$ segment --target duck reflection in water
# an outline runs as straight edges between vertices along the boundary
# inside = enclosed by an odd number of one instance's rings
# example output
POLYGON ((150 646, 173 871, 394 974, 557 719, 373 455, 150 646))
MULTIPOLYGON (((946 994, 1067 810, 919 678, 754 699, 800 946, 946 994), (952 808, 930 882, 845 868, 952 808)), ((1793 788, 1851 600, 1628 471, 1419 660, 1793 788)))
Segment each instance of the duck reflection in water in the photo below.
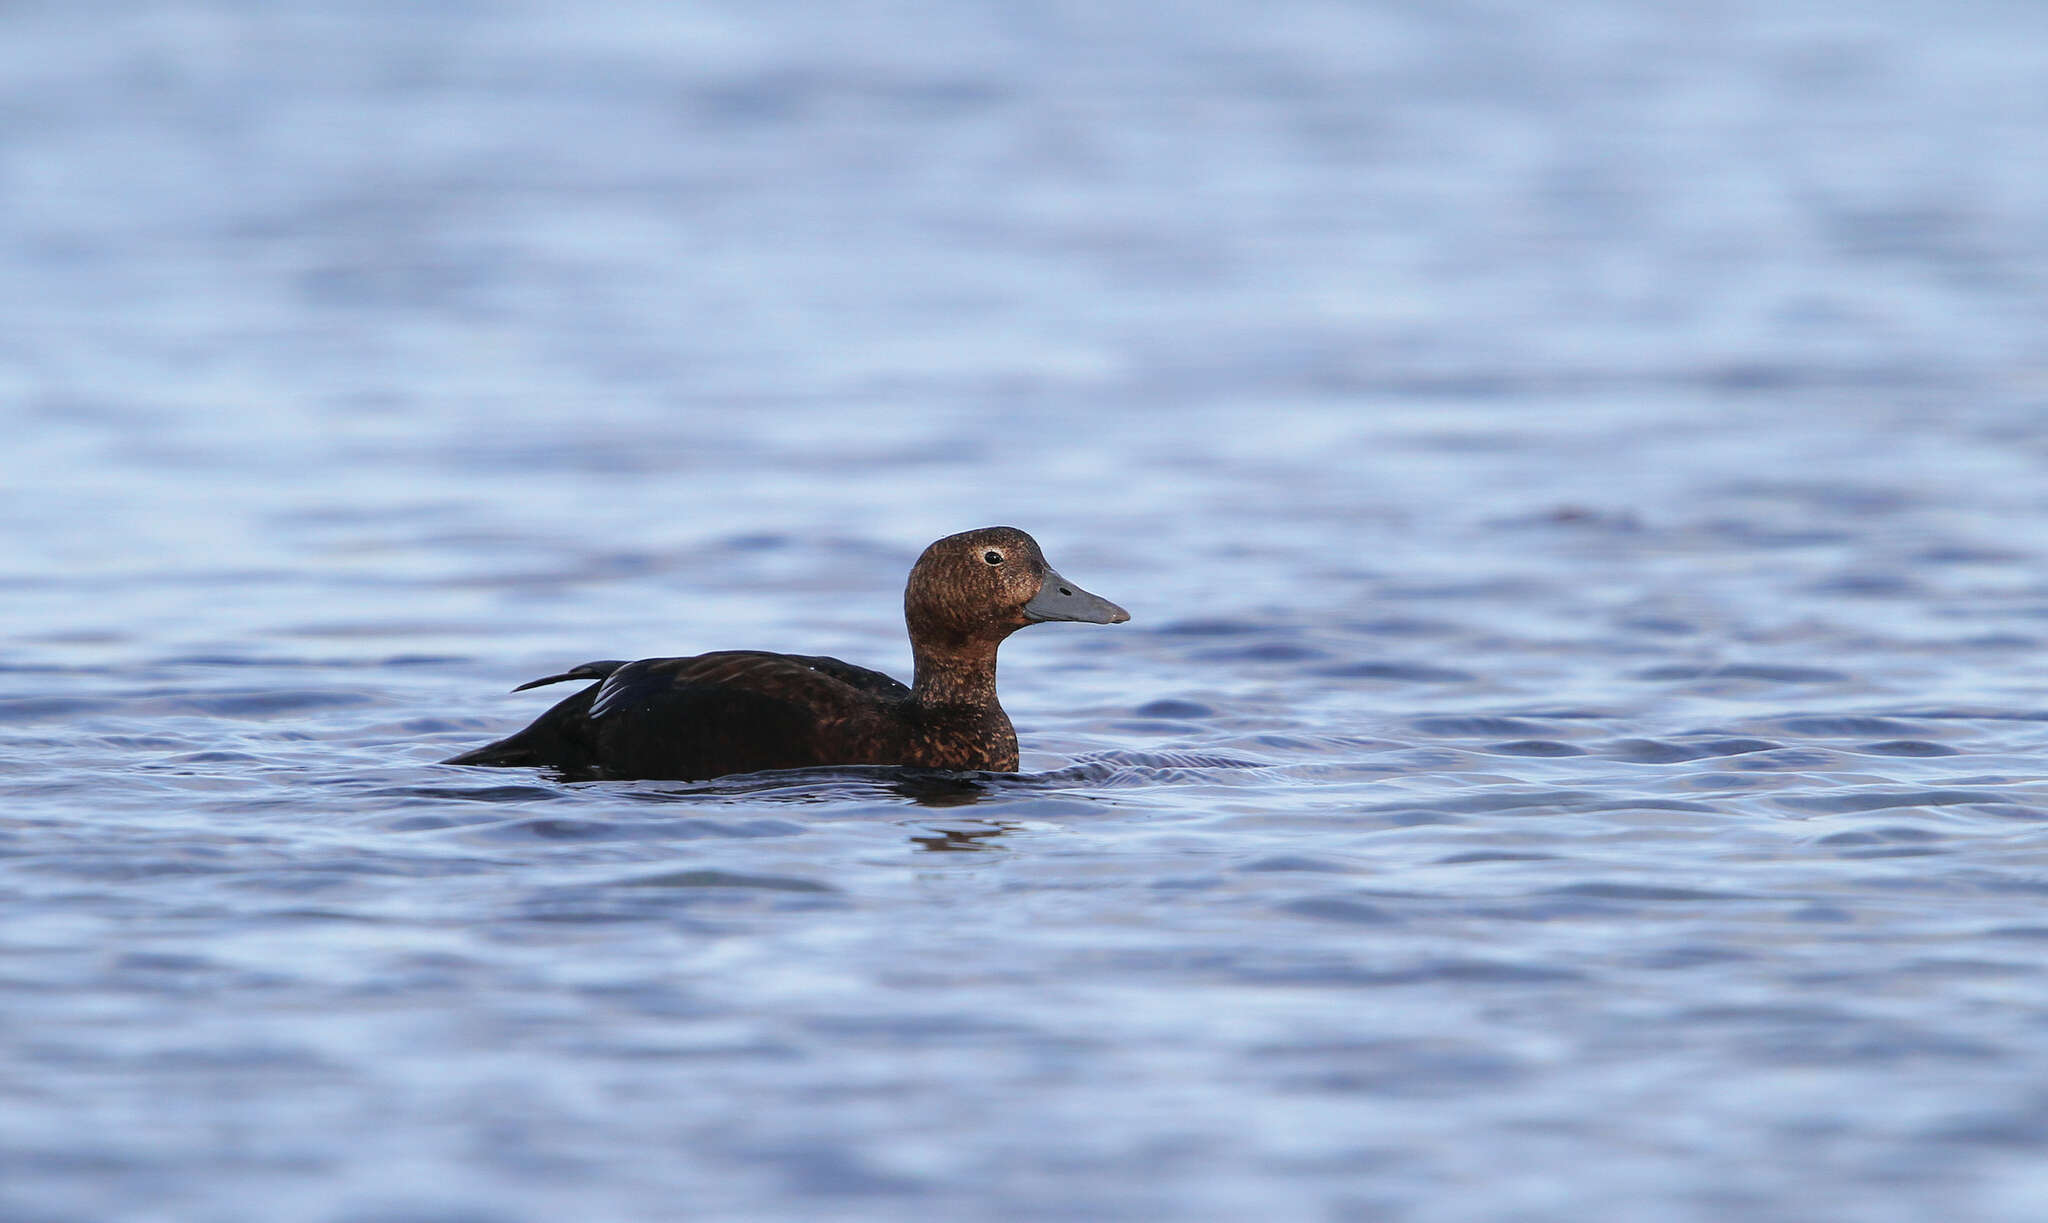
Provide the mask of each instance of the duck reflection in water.
POLYGON ((1005 822, 991 822, 985 826, 969 828, 930 828, 908 839, 928 852, 981 852, 1000 847, 993 844, 995 840, 1021 826, 1005 822))
POLYGON ((978 802, 994 793, 995 787, 990 779, 941 771, 905 769, 899 772, 889 789, 924 806, 943 808, 967 806, 978 802))

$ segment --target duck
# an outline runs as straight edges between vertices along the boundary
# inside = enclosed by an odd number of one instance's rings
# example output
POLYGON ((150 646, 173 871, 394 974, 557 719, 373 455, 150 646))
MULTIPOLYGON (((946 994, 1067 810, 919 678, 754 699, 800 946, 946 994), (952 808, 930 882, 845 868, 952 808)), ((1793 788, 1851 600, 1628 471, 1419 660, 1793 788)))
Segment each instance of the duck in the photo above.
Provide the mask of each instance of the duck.
POLYGON ((548 768, 578 779, 698 780, 759 771, 846 765, 888 765, 945 771, 1015 773, 1020 759, 1014 726, 996 698, 997 649, 1011 634, 1030 625, 1059 621, 1118 625, 1130 619, 1128 611, 1066 579, 1048 564, 1036 539, 1021 529, 998 525, 949 535, 927 546, 909 573, 903 609, 916 668, 910 684, 836 658, 739 650, 680 657, 589 662, 518 686, 514 692, 570 681, 591 681, 515 734, 445 760, 449 765, 548 768))

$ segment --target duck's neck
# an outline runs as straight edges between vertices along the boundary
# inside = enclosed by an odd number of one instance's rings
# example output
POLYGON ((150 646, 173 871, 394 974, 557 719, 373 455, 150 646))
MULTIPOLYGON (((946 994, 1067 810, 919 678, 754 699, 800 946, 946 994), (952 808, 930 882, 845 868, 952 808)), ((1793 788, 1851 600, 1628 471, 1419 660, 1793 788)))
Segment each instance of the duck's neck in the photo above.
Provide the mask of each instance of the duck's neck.
POLYGON ((917 728, 901 763, 938 769, 1016 772, 1019 762, 1015 731, 996 698, 996 641, 983 643, 951 644, 943 648, 913 645, 916 667, 908 721, 917 728))
POLYGON ((911 699, 927 707, 962 707, 978 709, 1000 709, 996 691, 997 641, 969 641, 938 648, 913 643, 915 668, 911 699))

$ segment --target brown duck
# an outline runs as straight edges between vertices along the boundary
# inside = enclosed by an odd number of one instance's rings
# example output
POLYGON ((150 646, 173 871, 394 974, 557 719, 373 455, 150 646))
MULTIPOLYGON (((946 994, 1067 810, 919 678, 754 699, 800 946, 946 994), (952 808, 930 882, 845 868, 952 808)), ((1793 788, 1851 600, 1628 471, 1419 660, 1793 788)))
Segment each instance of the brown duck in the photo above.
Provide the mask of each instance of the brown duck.
POLYGON ((519 733, 447 760, 448 764, 551 767, 581 776, 689 780, 763 770, 858 763, 1011 772, 1018 767, 1017 736, 995 693, 997 652, 1002 640, 1021 627, 1047 621, 1125 623, 1127 611, 1077 586, 1049 567, 1033 537, 1013 527, 991 527, 949 536, 929 545, 910 572, 903 604, 916 667, 912 686, 834 658, 725 650, 690 657, 594 662, 522 685, 514 691, 570 680, 600 680, 555 705, 519 733))

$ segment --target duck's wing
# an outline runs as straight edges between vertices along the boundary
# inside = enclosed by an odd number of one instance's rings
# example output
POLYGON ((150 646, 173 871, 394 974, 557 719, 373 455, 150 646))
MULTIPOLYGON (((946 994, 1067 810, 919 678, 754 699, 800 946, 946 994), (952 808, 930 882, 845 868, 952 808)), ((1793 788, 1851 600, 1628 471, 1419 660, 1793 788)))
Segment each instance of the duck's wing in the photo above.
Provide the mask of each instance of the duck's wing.
POLYGON ((898 750, 887 704, 908 696, 908 688, 884 675, 830 658, 731 651, 689 657, 591 662, 521 687, 575 680, 598 680, 565 698, 517 734, 451 759, 448 763, 507 766, 550 766, 575 775, 634 778, 693 779, 768 769, 886 761, 898 750))
POLYGON ((888 677, 834 660, 751 652, 722 652, 685 658, 641 660, 617 667, 593 690, 580 725, 594 768, 605 776, 685 779, 830 764, 887 763, 900 755, 900 732, 888 706, 909 691, 888 677))
POLYGON ((746 651, 723 651, 689 657, 640 660, 611 666, 593 697, 587 716, 597 721, 629 710, 659 704, 687 690, 714 690, 735 695, 744 694, 785 703, 829 720, 871 707, 875 698, 898 699, 909 696, 909 689, 887 675, 831 658, 746 651))
POLYGON ((782 655, 815 671, 875 696, 896 699, 908 698, 911 690, 901 682, 883 673, 851 664, 839 659, 822 656, 782 655))

